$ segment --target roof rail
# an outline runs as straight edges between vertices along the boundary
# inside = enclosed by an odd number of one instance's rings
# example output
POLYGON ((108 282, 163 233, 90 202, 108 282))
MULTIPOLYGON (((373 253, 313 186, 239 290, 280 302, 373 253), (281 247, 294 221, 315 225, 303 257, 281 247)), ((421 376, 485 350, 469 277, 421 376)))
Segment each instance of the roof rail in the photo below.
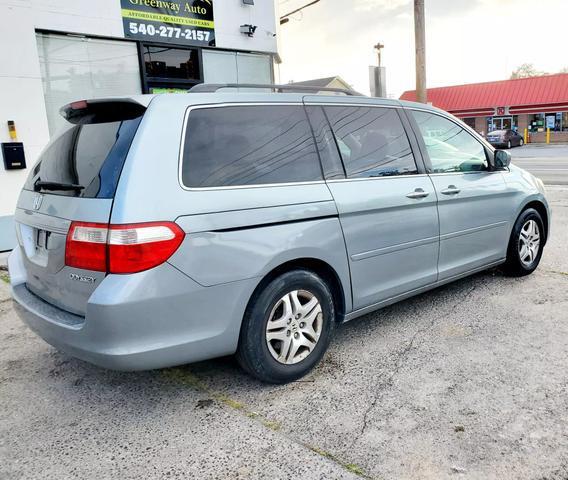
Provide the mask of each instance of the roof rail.
POLYGON ((236 83, 216 84, 201 83, 194 86, 188 91, 191 93, 214 93, 221 89, 228 88, 263 89, 269 89, 277 93, 282 93, 285 91, 295 91, 303 93, 331 92, 340 93, 350 96, 362 96, 362 94, 350 89, 335 88, 327 87, 320 87, 299 85, 289 84, 285 85, 277 84, 240 84, 236 83))

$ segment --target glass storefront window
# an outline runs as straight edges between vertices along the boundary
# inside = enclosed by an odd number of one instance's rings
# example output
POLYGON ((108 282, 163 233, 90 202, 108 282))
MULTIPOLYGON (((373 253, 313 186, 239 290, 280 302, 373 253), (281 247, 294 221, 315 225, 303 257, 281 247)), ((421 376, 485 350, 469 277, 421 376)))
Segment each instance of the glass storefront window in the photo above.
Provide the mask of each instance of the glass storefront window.
POLYGON ((175 48, 156 46, 143 45, 143 51, 146 77, 162 78, 184 80, 199 80, 200 78, 198 49, 175 48))
POLYGON ((553 131, 568 131, 568 112, 551 112, 549 113, 542 113, 531 115, 529 115, 529 130, 532 132, 545 132, 548 127, 553 131))
POLYGON ((537 132, 541 132, 545 131, 545 118, 544 114, 540 113, 538 114, 529 115, 528 120, 528 125, 529 131, 534 133, 537 132))
POLYGON ((462 118, 462 121, 471 128, 474 129, 475 129, 475 118, 471 118, 472 117, 468 118, 462 118))
POLYGON ((54 134, 66 122, 59 112, 60 107, 73 101, 98 97, 139 94, 141 90, 140 71, 137 47, 134 42, 75 37, 64 35, 38 33, 36 38, 50 135, 54 134))
POLYGON ((272 80, 271 55, 249 54, 234 52, 203 50, 203 57, 204 81, 207 83, 241 83, 272 84, 272 80))

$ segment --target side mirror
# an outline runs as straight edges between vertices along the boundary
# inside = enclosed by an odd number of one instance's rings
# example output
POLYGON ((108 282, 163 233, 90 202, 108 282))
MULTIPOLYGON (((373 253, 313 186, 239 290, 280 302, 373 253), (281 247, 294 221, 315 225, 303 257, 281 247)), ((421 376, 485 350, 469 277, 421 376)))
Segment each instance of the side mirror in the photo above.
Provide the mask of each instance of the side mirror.
POLYGON ((511 157, 510 153, 504 150, 496 150, 494 156, 493 167, 498 170, 508 168, 511 161, 511 157))

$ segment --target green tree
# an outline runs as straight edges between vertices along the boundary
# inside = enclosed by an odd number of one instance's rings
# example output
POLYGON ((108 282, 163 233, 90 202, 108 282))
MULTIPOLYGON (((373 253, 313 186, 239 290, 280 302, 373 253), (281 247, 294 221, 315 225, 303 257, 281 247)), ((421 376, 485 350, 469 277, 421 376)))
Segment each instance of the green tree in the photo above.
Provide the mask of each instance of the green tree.
POLYGON ((512 73, 510 77, 512 79, 525 78, 538 76, 547 75, 547 72, 537 70, 532 63, 524 63, 515 69, 512 73))

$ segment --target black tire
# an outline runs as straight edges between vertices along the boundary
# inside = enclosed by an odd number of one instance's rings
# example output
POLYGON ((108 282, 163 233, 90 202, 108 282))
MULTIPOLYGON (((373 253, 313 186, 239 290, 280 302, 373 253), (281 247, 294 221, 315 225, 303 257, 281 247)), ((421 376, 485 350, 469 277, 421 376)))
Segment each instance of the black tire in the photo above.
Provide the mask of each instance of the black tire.
POLYGON ((519 142, 519 147, 522 147, 524 144, 524 140, 521 138, 519 142))
POLYGON ((272 280, 252 297, 244 316, 236 357, 242 368, 253 376, 264 382, 279 384, 293 381, 302 377, 318 364, 327 349, 333 334, 336 321, 333 299, 329 286, 317 275, 309 270, 297 269, 282 274, 272 280), (295 290, 303 290, 311 293, 318 300, 321 307, 322 317, 321 332, 313 350, 303 359, 293 364, 287 364, 281 363, 271 354, 266 337, 266 329, 270 314, 283 296, 295 290))
POLYGON ((507 143, 507 147, 505 148, 510 149, 512 148, 512 145, 510 139, 507 143))
POLYGON ((503 269, 506 274, 517 277, 531 274, 538 266, 542 255, 545 238, 545 232, 542 217, 535 209, 530 208, 523 211, 517 219, 513 228, 509 242, 507 253, 507 258, 503 269), (521 260, 521 256, 519 251, 519 247, 521 240, 521 230, 530 220, 534 220, 538 226, 540 239, 538 251, 533 260, 528 265, 521 260))

